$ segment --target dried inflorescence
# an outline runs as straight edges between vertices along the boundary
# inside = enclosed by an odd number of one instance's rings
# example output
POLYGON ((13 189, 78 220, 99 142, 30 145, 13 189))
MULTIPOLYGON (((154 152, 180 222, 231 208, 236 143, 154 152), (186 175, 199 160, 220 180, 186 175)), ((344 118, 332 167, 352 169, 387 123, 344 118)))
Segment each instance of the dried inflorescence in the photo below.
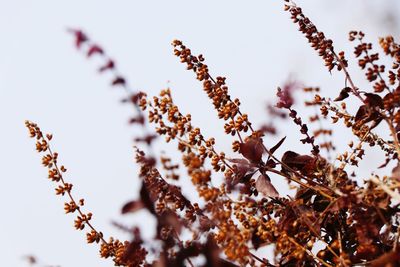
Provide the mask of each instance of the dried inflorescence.
POLYGON ((89 227, 86 237, 88 243, 101 243, 100 256, 104 258, 112 258, 116 266, 138 266, 144 262, 146 253, 147 253, 139 244, 135 251, 133 251, 136 255, 135 259, 127 258, 124 253, 131 243, 127 241, 123 242, 115 240, 111 237, 109 241, 106 241, 102 232, 98 231, 91 223, 92 217, 92 212, 83 212, 84 203, 84 199, 76 201, 72 193, 72 184, 66 182, 64 175, 68 170, 63 165, 59 165, 58 160, 58 153, 53 151, 50 146, 50 142, 52 139, 52 135, 48 134, 44 135, 39 127, 34 123, 26 120, 25 124, 29 131, 30 137, 36 139, 36 149, 39 153, 43 154, 42 159, 42 163, 48 170, 48 178, 56 184, 56 194, 62 196, 66 195, 68 199, 64 204, 65 213, 71 213, 77 215, 73 226, 78 230, 83 230, 89 227))
POLYGON ((344 52, 340 52, 337 56, 334 50, 333 45, 333 41, 327 38, 323 32, 318 30, 311 20, 303 13, 301 8, 294 3, 289 1, 290 0, 285 0, 285 10, 290 12, 293 22, 299 24, 299 29, 305 36, 310 44, 318 53, 324 61, 329 71, 333 70, 336 67, 340 71, 343 67, 347 67, 347 61, 344 57, 344 52))
MULTIPOLYGON (((155 125, 156 134, 136 138, 135 161, 140 167, 139 176, 141 183, 139 198, 130 201, 122 207, 122 213, 132 213, 145 208, 156 220, 155 239, 158 245, 141 238, 140 230, 115 223, 117 227, 132 234, 132 240, 123 242, 113 238, 108 241, 90 223, 93 214, 83 212, 84 199, 76 202, 72 196, 72 184, 65 182, 63 175, 67 168, 57 165, 57 153, 51 151, 49 144, 52 135, 44 136, 36 124, 26 122, 32 137, 37 138, 36 149, 43 155, 42 162, 49 170, 49 179, 57 183, 56 194, 69 197, 64 207, 66 213, 76 213, 75 228, 81 230, 88 227, 87 238, 88 243, 101 243, 100 256, 113 258, 116 265, 133 266, 278 266, 397 266, 400 261, 400 167, 399 163, 400 155, 400 47, 392 37, 381 38, 379 42, 385 54, 392 58, 393 64, 389 70, 379 63, 379 53, 372 53, 372 43, 364 43, 365 33, 353 31, 349 34, 350 41, 358 41, 354 51, 360 67, 371 84, 371 90, 359 90, 351 78, 343 51, 336 54, 333 44, 293 2, 285 1, 285 8, 313 48, 318 51, 329 71, 336 69, 344 73, 345 80, 335 99, 324 97, 319 87, 306 87, 302 90, 312 96, 312 100, 305 100, 305 106, 315 108, 307 123, 297 106, 295 93, 300 93, 301 82, 289 81, 277 90, 277 103, 269 106, 269 115, 291 121, 299 130, 299 144, 308 144, 312 152, 303 154, 290 150, 282 151, 282 146, 287 139, 294 139, 294 134, 284 137, 274 144, 264 134, 272 133, 277 134, 279 129, 272 121, 256 130, 248 115, 242 111, 240 101, 230 95, 226 78, 222 76, 213 77, 203 55, 196 56, 182 41, 173 40, 174 53, 201 83, 219 118, 225 122, 223 130, 232 140, 232 151, 218 151, 215 138, 205 136, 201 128, 192 124, 192 115, 183 113, 173 99, 170 88, 162 90, 158 96, 148 97, 143 93, 134 94, 127 100, 134 104, 139 115, 130 120, 145 127, 146 120, 155 125), (182 160, 162 154, 159 161, 138 148, 143 142, 150 145, 156 135, 164 137, 167 143, 175 143, 182 160), (382 163, 374 167, 386 170, 386 175, 378 176, 374 170, 370 177, 360 177, 357 172, 368 151, 368 146, 376 146, 382 153, 382 163), (347 129, 354 135, 346 149, 336 151, 335 132, 347 129), (354 113, 348 111, 346 101, 350 95, 356 96, 359 105, 354 113), (187 197, 182 187, 185 181, 190 181, 198 195, 187 197), (275 188, 276 184, 286 182, 295 193, 286 194, 275 188), (273 245, 274 255, 266 255, 259 249, 273 245), (203 256, 205 262, 199 263, 198 256, 203 256), (379 130, 390 132, 381 136, 379 130), (151 253, 154 259, 148 260, 151 253)), ((73 31, 78 49, 87 44, 87 56, 105 55, 103 49, 90 41, 82 31, 73 31)), ((100 71, 115 70, 115 62, 107 59, 100 71)), ((112 84, 126 87, 126 79, 117 74, 112 84)))

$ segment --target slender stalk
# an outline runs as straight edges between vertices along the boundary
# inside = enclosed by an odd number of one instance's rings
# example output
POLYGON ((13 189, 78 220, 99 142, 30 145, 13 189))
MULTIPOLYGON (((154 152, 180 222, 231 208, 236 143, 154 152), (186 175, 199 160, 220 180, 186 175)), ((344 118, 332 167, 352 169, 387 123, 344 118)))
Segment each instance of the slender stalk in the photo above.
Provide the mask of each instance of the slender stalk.
MULTIPOLYGON (((81 208, 75 200, 72 194, 69 190, 67 190, 67 194, 71 201, 76 205, 78 213, 83 217, 85 216, 83 212, 82 213, 81 208)), ((100 234, 100 238, 103 243, 108 244, 108 243, 100 233, 100 232, 95 229, 91 223, 87 220, 85 222, 91 230, 95 231, 95 232, 100 234)), ((66 184, 61 172, 56 161, 53 161, 55 167, 60 177, 60 181, 62 182, 63 186, 66 186, 66 184)), ((54 158, 54 156, 49 143, 48 150, 48 151, 51 157, 54 158)))

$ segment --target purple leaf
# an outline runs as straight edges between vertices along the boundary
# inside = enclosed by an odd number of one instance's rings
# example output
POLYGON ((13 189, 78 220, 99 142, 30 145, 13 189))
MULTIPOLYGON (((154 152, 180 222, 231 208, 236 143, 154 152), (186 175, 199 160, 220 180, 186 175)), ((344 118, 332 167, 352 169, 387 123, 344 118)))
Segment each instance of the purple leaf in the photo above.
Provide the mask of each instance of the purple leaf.
POLYGON ((257 180, 256 183, 256 188, 258 192, 268 197, 279 197, 279 194, 275 188, 270 181, 268 176, 264 175, 260 175, 257 180))
POLYGON ((286 136, 283 138, 275 145, 270 149, 271 154, 272 154, 282 145, 286 138, 286 136))

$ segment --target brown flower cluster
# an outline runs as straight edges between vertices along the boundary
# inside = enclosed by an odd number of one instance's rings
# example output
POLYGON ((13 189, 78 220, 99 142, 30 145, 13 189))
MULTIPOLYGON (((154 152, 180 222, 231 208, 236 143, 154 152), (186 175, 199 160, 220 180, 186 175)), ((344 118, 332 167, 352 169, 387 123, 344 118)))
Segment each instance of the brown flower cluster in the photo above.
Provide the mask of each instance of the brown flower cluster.
MULTIPOLYGON (((44 155, 41 162, 49 171, 49 179, 56 183, 56 194, 69 197, 64 206, 66 213, 76 213, 75 228, 80 231, 88 227, 87 238, 88 243, 101 243, 100 256, 106 258, 111 257, 116 265, 165 267, 198 266, 212 267, 233 266, 399 266, 400 258, 400 65, 400 47, 391 36, 379 39, 380 48, 394 61, 389 69, 379 62, 379 54, 373 52, 372 43, 366 43, 364 32, 350 31, 349 41, 358 41, 354 50, 359 66, 372 86, 361 90, 355 85, 347 68, 348 64, 343 52, 336 53, 332 41, 326 38, 296 4, 284 0, 286 10, 310 43, 311 47, 318 51, 329 71, 336 69, 345 74, 345 80, 335 99, 324 97, 319 87, 304 87, 300 83, 291 81, 278 88, 276 105, 269 105, 268 111, 271 117, 289 121, 299 128, 299 145, 311 146, 311 152, 304 154, 281 148, 287 139, 296 138, 295 133, 282 137, 276 144, 264 136, 270 133, 279 134, 279 126, 272 120, 256 130, 248 115, 242 111, 240 101, 230 95, 227 79, 222 76, 213 77, 203 55, 195 55, 182 41, 176 40, 172 43, 175 54, 188 70, 193 71, 213 105, 219 119, 225 121, 223 130, 228 137, 233 138, 231 151, 218 151, 215 137, 206 137, 199 126, 192 124, 192 115, 183 113, 173 100, 171 88, 163 89, 157 96, 149 97, 143 93, 134 94, 129 100, 138 110, 139 115, 130 121, 148 127, 147 120, 153 125, 157 136, 164 136, 167 143, 174 143, 181 156, 180 160, 163 152, 159 161, 139 148, 142 143, 152 144, 153 135, 136 138, 135 159, 140 168, 139 175, 141 182, 139 197, 126 203, 121 210, 124 215, 144 209, 156 219, 154 241, 142 240, 139 228, 114 224, 132 235, 132 240, 123 242, 113 238, 108 241, 91 225, 92 213, 83 213, 84 200, 75 201, 72 195, 72 184, 65 182, 63 175, 67 169, 57 163, 58 154, 50 150, 51 135, 44 136, 35 123, 26 123, 32 137, 36 138, 36 150, 44 155), (372 167, 372 174, 368 177, 360 176, 359 169, 367 153, 376 153, 367 147, 376 147, 381 153, 382 162, 372 167), (354 135, 344 150, 336 151, 335 132, 347 130, 354 135), (304 106, 315 110, 307 121, 295 101, 297 93, 305 93, 313 99, 305 101, 304 106), (346 101, 351 94, 359 100, 354 113, 348 110, 346 101), (287 194, 274 187, 286 182, 293 191, 287 194), (184 181, 190 181, 197 195, 187 195, 188 184, 184 181), (274 249, 274 255, 265 254, 263 248, 274 249), (377 175, 375 170, 381 168, 386 175, 377 175)), ((82 31, 74 31, 77 48, 87 45, 87 55, 105 55, 101 47, 92 43, 82 31)), ((101 71, 115 69, 113 61, 107 60, 101 71)), ((126 80, 117 74, 113 83, 126 86, 126 80)))
POLYGON ((336 67, 340 71, 343 67, 347 67, 347 61, 344 57, 344 52, 340 52, 338 56, 334 51, 333 42, 331 39, 326 38, 325 34, 317 29, 317 28, 308 17, 303 14, 302 9, 292 2, 285 0, 285 10, 289 12, 294 23, 296 23, 299 25, 299 29, 305 36, 310 44, 318 53, 323 59, 329 71, 333 70, 336 67))
POLYGON ((139 266, 144 260, 145 256, 147 253, 139 244, 135 250, 131 250, 135 257, 127 256, 125 252, 131 246, 131 242, 125 241, 123 244, 120 240, 115 240, 111 237, 108 242, 103 238, 103 233, 95 229, 91 222, 92 218, 92 213, 83 211, 84 203, 84 199, 76 201, 72 194, 72 184, 66 182, 63 175, 68 171, 63 165, 58 165, 58 153, 51 150, 50 142, 53 139, 51 134, 44 135, 39 127, 34 123, 26 120, 25 124, 29 131, 30 137, 36 139, 36 150, 40 153, 44 154, 42 158, 42 163, 48 170, 48 178, 56 184, 55 190, 57 195, 67 196, 68 200, 64 204, 65 213, 69 213, 76 214, 76 218, 74 222, 74 227, 78 230, 83 230, 89 227, 86 237, 88 243, 101 243, 100 256, 104 258, 112 258, 116 266, 139 266))

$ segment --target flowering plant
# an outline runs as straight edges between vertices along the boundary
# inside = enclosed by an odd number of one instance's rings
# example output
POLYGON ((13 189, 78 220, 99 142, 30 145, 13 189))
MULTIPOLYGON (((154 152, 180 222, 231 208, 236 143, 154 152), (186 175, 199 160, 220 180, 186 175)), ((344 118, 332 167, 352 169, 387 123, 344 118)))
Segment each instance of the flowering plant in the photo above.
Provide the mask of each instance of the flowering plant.
POLYGON ((43 154, 42 163, 48 170, 48 178, 56 184, 56 194, 67 197, 64 208, 67 213, 76 213, 75 226, 76 230, 87 230, 87 243, 100 243, 100 257, 112 258, 116 266, 354 266, 397 266, 400 261, 400 220, 399 213, 400 193, 400 142, 400 45, 390 36, 378 40, 383 51, 392 61, 391 66, 379 65, 379 54, 373 52, 372 44, 365 42, 364 32, 350 31, 349 40, 356 43, 354 54, 372 87, 369 91, 358 88, 351 78, 344 52, 336 51, 333 44, 311 21, 295 3, 284 0, 284 6, 293 21, 322 59, 329 72, 341 72, 344 76, 344 84, 334 100, 321 96, 319 88, 303 87, 303 91, 314 96, 305 102, 306 107, 318 107, 319 112, 309 118, 309 124, 294 107, 293 91, 302 87, 299 83, 290 81, 277 90, 278 102, 269 108, 270 116, 289 120, 297 125, 302 136, 298 145, 309 145, 309 154, 300 154, 292 150, 278 151, 287 137, 272 145, 264 136, 276 132, 274 124, 256 128, 242 109, 240 100, 230 95, 225 76, 212 76, 203 55, 195 55, 181 40, 172 41, 173 52, 202 85, 220 119, 224 121, 224 130, 227 137, 232 138, 232 152, 217 151, 215 138, 203 135, 202 129, 192 123, 191 115, 182 113, 172 96, 171 88, 163 89, 158 96, 149 97, 143 92, 131 91, 126 79, 118 73, 116 63, 81 30, 70 30, 75 39, 76 47, 86 53, 88 57, 99 56, 105 61, 99 68, 99 72, 112 72, 114 76, 111 85, 125 89, 127 96, 124 102, 134 106, 136 113, 129 122, 145 129, 145 134, 135 138, 135 160, 140 167, 139 176, 141 180, 140 197, 125 204, 121 210, 123 214, 145 209, 156 219, 155 239, 158 243, 151 243, 142 239, 139 228, 119 227, 132 234, 131 240, 121 241, 112 237, 108 238, 92 224, 92 213, 84 211, 85 200, 75 200, 71 185, 65 177, 67 169, 58 162, 58 155, 51 147, 52 135, 43 133, 35 123, 26 121, 31 137, 36 138, 36 150, 43 154), (384 176, 373 174, 362 182, 349 169, 357 167, 369 150, 366 145, 378 147, 385 154, 380 167, 387 172, 384 176), (182 157, 179 165, 166 155, 157 156, 152 147, 153 140, 161 136, 165 137, 165 142, 174 142, 182 157), (330 135, 344 127, 350 128, 356 141, 351 141, 346 151, 337 152, 330 135), (189 178, 199 195, 195 201, 185 195, 179 182, 189 178), (294 191, 287 196, 275 188, 276 183, 286 182, 294 191), (354 114, 347 110, 346 101, 350 97, 359 103, 354 114), (331 119, 331 129, 315 128, 316 123, 331 119), (273 245, 274 255, 266 255, 262 248, 273 245), (387 134, 378 134, 377 129, 385 130, 387 134))

